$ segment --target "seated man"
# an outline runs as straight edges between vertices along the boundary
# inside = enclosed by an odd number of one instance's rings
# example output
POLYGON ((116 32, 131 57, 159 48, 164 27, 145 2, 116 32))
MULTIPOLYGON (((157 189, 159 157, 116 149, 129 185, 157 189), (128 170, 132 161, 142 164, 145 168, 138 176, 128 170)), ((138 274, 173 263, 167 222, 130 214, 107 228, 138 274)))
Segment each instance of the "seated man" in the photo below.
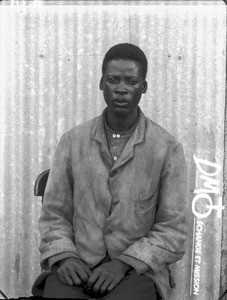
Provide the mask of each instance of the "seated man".
POLYGON ((142 96, 147 90, 146 74, 147 70, 147 60, 142 50, 134 45, 126 43, 116 45, 109 49, 104 58, 100 86, 107 106, 100 116, 73 128, 62 136, 54 156, 45 193, 39 225, 41 236, 41 264, 44 269, 49 269, 45 276, 44 297, 86 299, 92 297, 113 300, 140 300, 169 299, 171 291, 171 276, 168 265, 176 262, 183 257, 185 250, 184 244, 187 228, 185 218, 186 168, 182 146, 172 135, 145 116, 138 105, 142 96))

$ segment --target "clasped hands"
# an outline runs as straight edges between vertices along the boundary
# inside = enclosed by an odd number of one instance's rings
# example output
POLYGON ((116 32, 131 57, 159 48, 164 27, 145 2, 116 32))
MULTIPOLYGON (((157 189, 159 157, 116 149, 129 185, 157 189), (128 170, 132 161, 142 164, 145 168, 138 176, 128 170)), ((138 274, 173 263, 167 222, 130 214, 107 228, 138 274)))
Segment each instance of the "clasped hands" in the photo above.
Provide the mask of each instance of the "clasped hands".
POLYGON ((93 293, 97 293, 104 294, 110 292, 124 277, 127 271, 131 269, 129 265, 117 259, 104 263, 92 270, 78 258, 67 258, 62 260, 58 263, 59 267, 56 271, 60 281, 64 284, 69 285, 84 286, 86 291, 92 291, 93 293))

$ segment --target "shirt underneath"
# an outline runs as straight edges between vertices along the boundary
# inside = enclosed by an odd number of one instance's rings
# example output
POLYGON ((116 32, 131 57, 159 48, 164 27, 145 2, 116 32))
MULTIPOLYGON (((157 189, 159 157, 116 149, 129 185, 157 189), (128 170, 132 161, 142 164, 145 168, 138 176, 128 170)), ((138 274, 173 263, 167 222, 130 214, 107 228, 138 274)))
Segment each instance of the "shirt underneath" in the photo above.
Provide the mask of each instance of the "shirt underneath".
POLYGON ((121 154, 126 144, 133 132, 136 126, 137 122, 128 130, 126 131, 115 131, 110 128, 107 124, 106 118, 105 117, 104 126, 105 129, 108 145, 111 156, 113 165, 116 161, 117 161, 121 154))

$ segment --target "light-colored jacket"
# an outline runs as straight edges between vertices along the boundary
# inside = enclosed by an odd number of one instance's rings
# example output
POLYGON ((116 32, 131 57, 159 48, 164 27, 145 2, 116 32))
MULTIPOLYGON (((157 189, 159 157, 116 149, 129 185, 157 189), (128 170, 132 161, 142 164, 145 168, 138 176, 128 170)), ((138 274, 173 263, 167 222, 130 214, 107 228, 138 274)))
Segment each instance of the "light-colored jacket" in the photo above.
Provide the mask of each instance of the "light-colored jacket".
POLYGON ((185 242, 187 229, 185 205, 186 201, 186 171, 184 155, 181 144, 165 130, 144 116, 143 112, 139 108, 139 119, 136 127, 117 161, 113 165, 107 142, 104 126, 104 114, 74 128, 62 136, 54 156, 45 193, 41 216, 39 222, 39 227, 41 235, 41 263, 44 268, 49 268, 48 260, 59 255, 78 257, 90 267, 96 266, 105 256, 107 251, 112 259, 118 258, 134 267, 139 274, 145 273, 153 279, 159 289, 163 299, 169 299, 171 290, 168 265, 180 260, 185 252, 185 242))

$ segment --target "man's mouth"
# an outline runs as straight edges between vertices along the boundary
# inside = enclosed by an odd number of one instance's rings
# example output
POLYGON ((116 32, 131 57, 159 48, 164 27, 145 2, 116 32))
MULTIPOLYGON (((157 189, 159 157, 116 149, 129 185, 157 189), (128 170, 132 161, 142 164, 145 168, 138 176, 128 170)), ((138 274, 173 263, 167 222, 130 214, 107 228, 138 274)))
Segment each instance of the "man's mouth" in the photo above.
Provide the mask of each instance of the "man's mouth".
POLYGON ((113 101, 113 102, 117 104, 118 105, 123 106, 128 104, 128 101, 126 99, 122 98, 118 98, 113 101))

